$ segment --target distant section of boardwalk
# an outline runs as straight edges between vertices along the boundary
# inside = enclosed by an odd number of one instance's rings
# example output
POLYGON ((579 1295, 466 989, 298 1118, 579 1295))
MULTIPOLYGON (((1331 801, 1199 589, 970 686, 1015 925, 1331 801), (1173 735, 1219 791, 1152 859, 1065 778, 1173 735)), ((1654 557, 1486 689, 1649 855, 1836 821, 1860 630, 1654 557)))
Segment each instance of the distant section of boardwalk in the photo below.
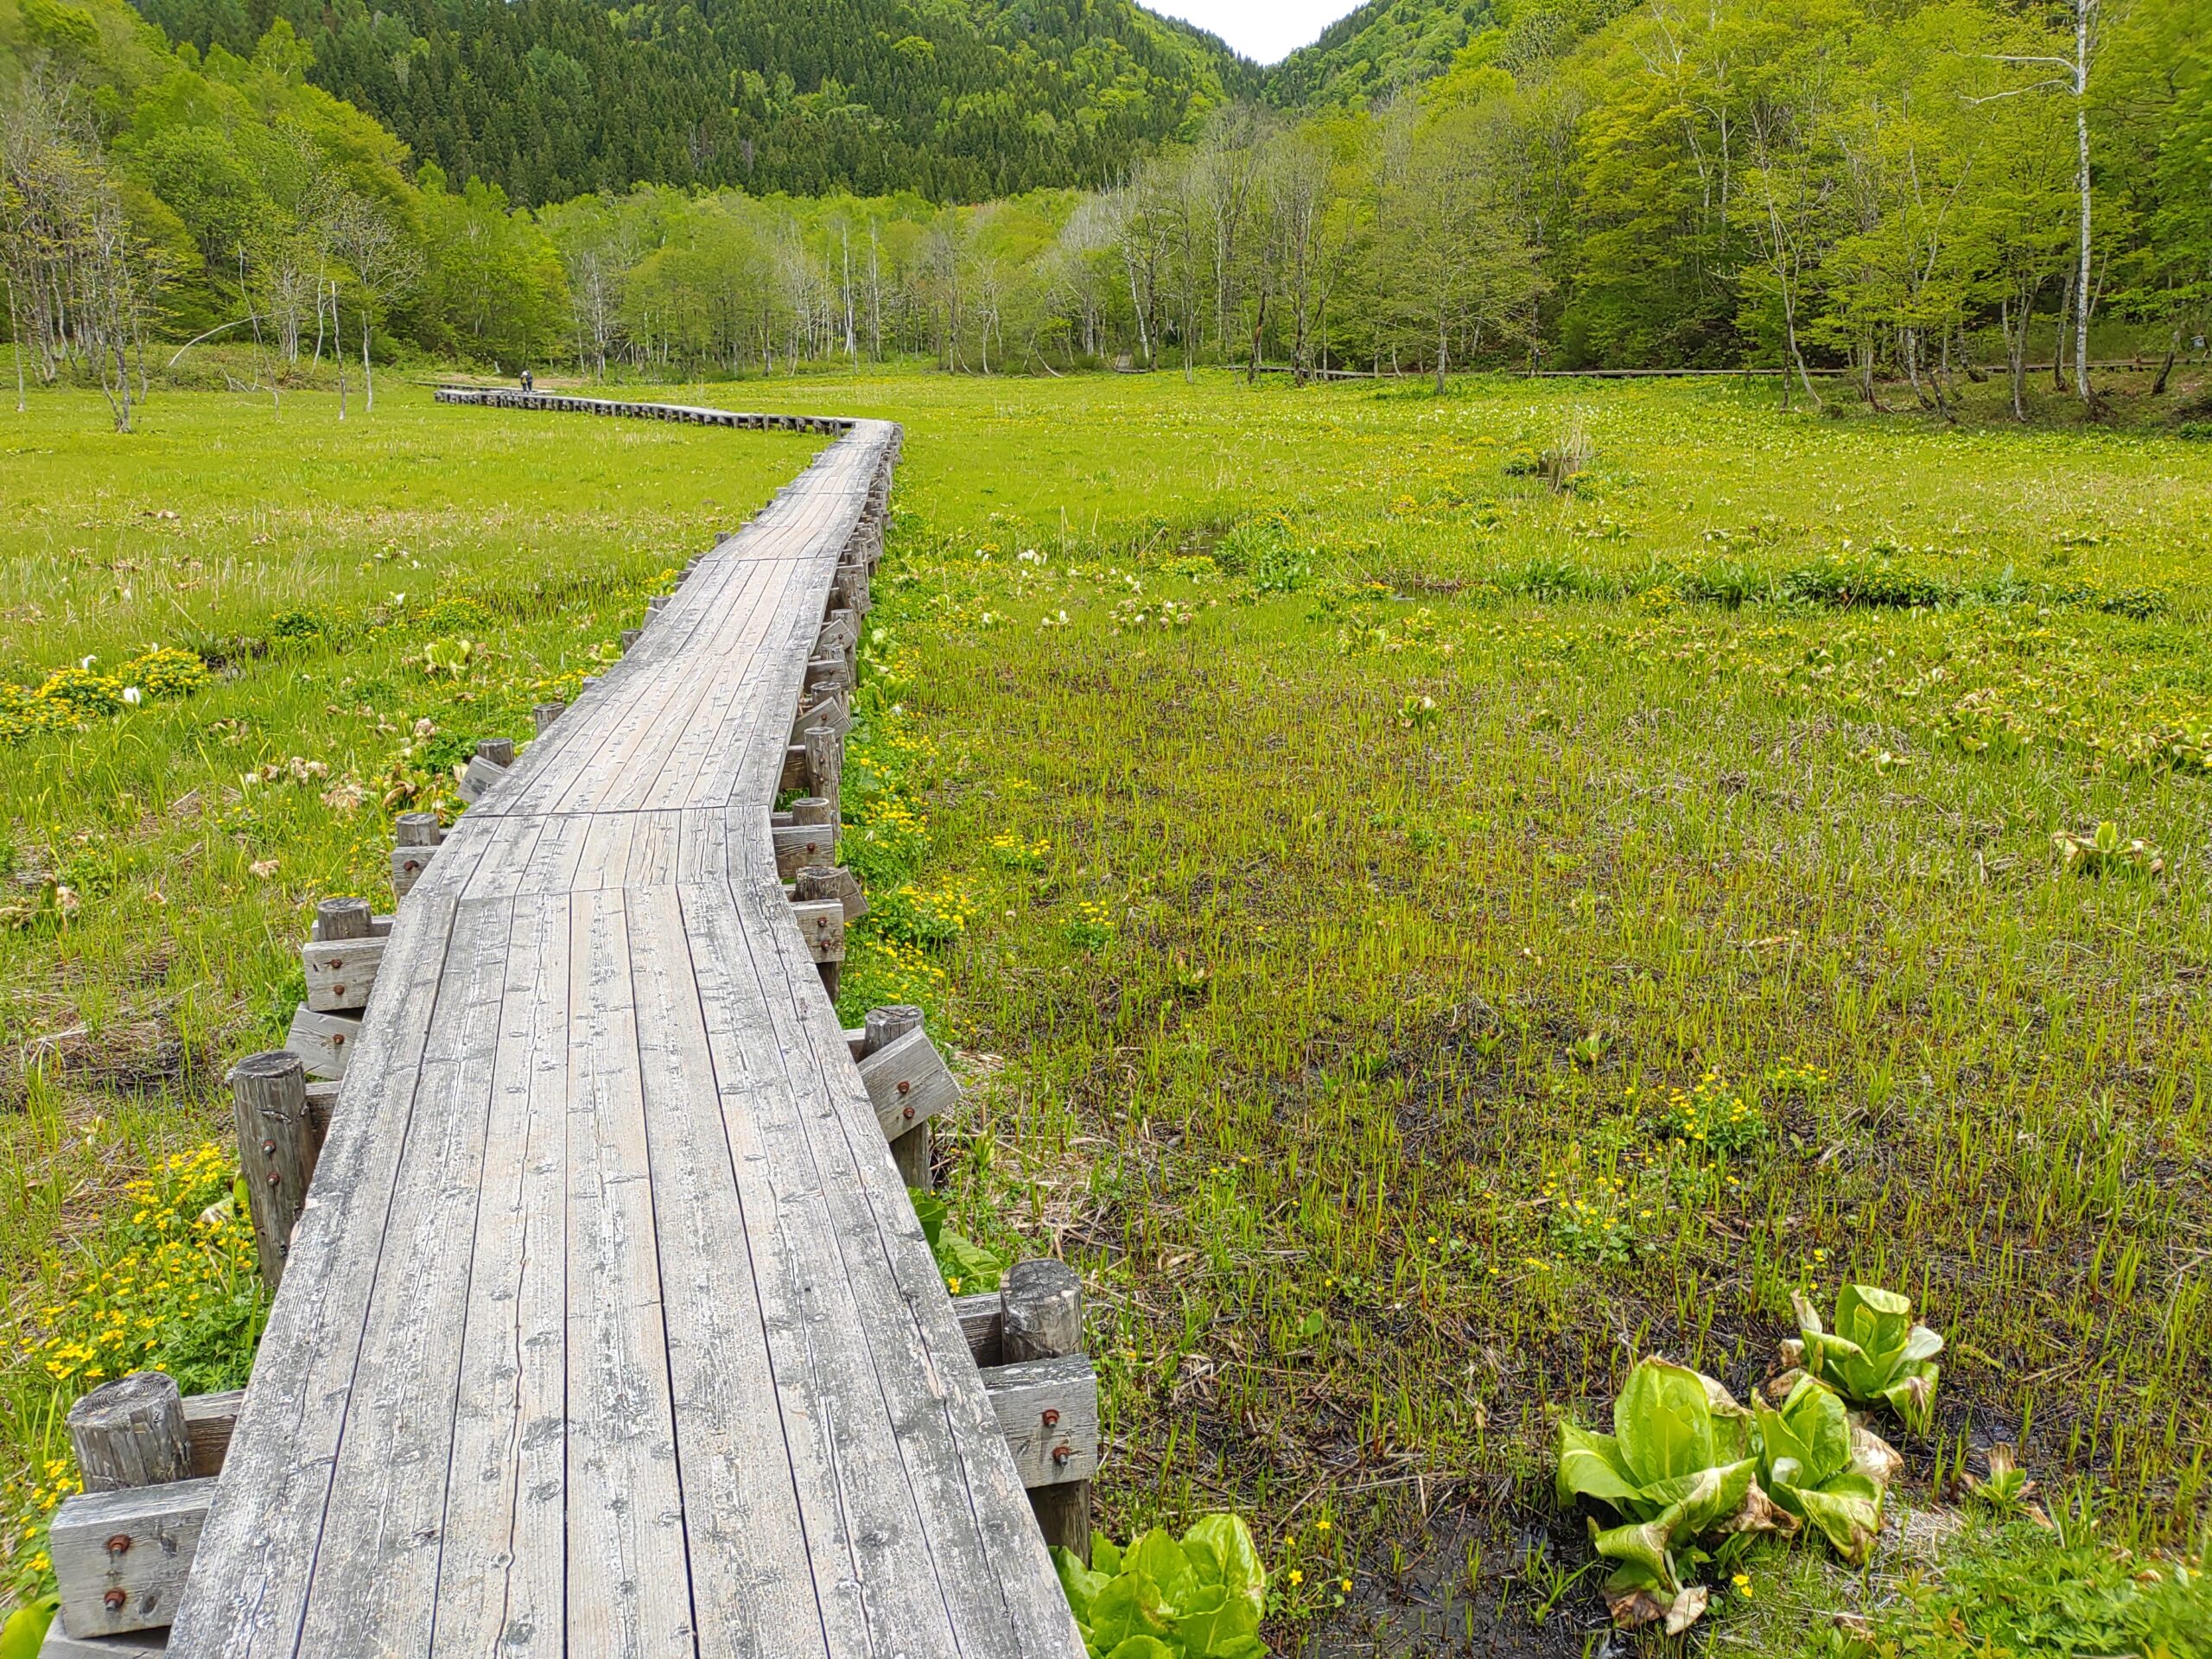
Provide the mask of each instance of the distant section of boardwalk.
POLYGON ((1078 1659, 1082 1649, 1010 1453, 778 871, 769 818, 793 749, 792 721, 842 552, 880 531, 899 430, 882 423, 753 416, 518 393, 443 393, 443 400, 823 431, 836 440, 744 529, 708 553, 628 654, 546 730, 454 828, 398 910, 172 1634, 175 1659, 458 1659, 1014 1656, 1078 1659))

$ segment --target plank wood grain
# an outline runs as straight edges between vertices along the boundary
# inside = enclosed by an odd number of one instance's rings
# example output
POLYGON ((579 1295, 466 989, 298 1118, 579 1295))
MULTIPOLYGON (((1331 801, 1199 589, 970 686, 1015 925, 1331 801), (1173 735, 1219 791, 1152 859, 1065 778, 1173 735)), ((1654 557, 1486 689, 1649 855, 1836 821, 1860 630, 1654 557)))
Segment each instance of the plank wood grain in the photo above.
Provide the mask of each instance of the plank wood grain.
POLYGON ((593 891, 572 899, 570 954, 569 1140, 567 1253, 569 1268, 568 1333, 569 1649, 620 1659, 652 1659, 694 1653, 683 1504, 678 1478, 631 968, 629 921, 621 893, 593 891))
POLYGON ((502 982, 511 942, 512 900, 467 901, 460 906, 429 1033, 416 1074, 416 1100, 391 1198, 360 1348, 367 1357, 346 1402, 346 1430, 337 1450, 319 1555, 342 1564, 342 1593, 325 1593, 320 1573, 309 1597, 299 1645, 303 1652, 405 1651, 427 1643, 465 1313, 469 1252, 479 1201, 502 982))
POLYGON ((568 1301, 566 1254, 570 899, 563 893, 518 898, 503 987, 482 1190, 473 1246, 435 1609, 434 1653, 476 1659, 565 1652, 565 1464, 568 1301))

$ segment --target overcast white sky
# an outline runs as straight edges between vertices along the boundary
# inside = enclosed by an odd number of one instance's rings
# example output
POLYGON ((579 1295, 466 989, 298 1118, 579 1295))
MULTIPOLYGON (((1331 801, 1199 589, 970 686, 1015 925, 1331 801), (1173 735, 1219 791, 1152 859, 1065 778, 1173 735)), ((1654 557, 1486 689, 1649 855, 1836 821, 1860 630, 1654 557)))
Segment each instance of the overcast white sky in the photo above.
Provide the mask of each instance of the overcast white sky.
POLYGON ((1262 63, 1272 63, 1316 38, 1325 26, 1354 8, 1359 0, 1143 0, 1152 10, 1186 20, 1219 35, 1237 50, 1262 63))

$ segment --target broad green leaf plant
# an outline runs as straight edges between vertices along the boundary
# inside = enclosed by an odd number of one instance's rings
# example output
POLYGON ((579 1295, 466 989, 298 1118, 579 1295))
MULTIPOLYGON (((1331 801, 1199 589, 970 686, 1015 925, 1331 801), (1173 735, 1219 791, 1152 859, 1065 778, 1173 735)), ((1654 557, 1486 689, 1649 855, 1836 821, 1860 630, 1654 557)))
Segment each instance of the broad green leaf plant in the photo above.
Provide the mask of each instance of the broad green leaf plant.
POLYGON ((1267 1659, 1268 1650, 1258 1633, 1266 1599, 1267 1573, 1246 1523, 1237 1516, 1220 1513, 1200 1519, 1179 1541, 1164 1529, 1153 1529, 1121 1551, 1102 1534, 1094 1534, 1090 1567, 1066 1548, 1054 1548, 1052 1554, 1090 1659, 1267 1659))
POLYGON ((1778 1408, 1760 1402, 1747 1411, 1714 1379, 1656 1357, 1637 1363, 1614 1406, 1614 1433, 1597 1433, 1563 1421, 1557 1488, 1562 1503, 1586 1497, 1614 1510, 1623 1523, 1608 1529, 1590 1522, 1596 1552, 1615 1566, 1603 1589, 1616 1624, 1625 1628, 1655 1623, 1678 1635, 1706 1611, 1710 1592, 1690 1579, 1697 1566, 1732 1562, 1758 1533, 1791 1537, 1808 1527, 1821 1534, 1847 1562, 1864 1562, 1878 1532, 1884 1495, 1901 1461, 1891 1447, 1853 1421, 1839 1395, 1802 1375, 1778 1408))
POLYGON ((1879 1530, 1884 1493, 1903 1462, 1897 1452, 1878 1436, 1853 1423, 1841 1398, 1808 1376, 1800 1376, 1778 1409, 1755 1402, 1756 1433, 1759 1442, 1760 1481, 1773 1501, 1796 1520, 1819 1531, 1847 1564, 1860 1565, 1867 1559, 1879 1530))
MULTIPOLYGON (((1912 1433, 1927 1433, 1940 1369, 1933 1361, 1944 1345, 1942 1335, 1913 1321, 1910 1300, 1899 1294, 1867 1286, 1846 1286, 1837 1295, 1834 1331, 1826 1330, 1809 1299, 1800 1292, 1793 1296, 1801 1336, 1782 1344, 1783 1360, 1859 1407, 1886 1403, 1912 1433)), ((1787 1374, 1779 1382, 1794 1383, 1794 1376, 1787 1374)))
POLYGON ((0 1626, 0 1659, 37 1659, 58 1607, 58 1598, 50 1595, 16 1609, 0 1626))
POLYGON ((1713 1558, 1697 1541, 1717 1536, 1724 1542, 1746 1534, 1792 1528, 1796 1522, 1772 1503, 1758 1484, 1759 1462, 1751 1416, 1716 1381, 1655 1357, 1637 1363, 1613 1408, 1614 1433, 1603 1435, 1563 1422, 1557 1491, 1563 1504, 1580 1496, 1596 1499, 1623 1517, 1624 1523, 1607 1529, 1591 1522, 1595 1551, 1616 1565, 1603 1590, 1616 1622, 1624 1627, 1661 1621, 1671 1635, 1685 1630, 1704 1612, 1709 1594, 1703 1586, 1686 1581, 1685 1567, 1713 1558))

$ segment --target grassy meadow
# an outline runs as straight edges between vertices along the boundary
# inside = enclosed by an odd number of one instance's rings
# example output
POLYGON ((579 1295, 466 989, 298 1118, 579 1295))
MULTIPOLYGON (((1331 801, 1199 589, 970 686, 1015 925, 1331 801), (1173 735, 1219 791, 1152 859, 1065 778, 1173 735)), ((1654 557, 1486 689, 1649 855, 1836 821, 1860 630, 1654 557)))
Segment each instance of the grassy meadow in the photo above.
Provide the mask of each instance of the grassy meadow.
MULTIPOLYGON (((847 790, 845 848, 874 905, 847 969, 846 1009, 915 999, 964 1053, 971 1093, 942 1156, 960 1226, 995 1246, 1058 1251, 1084 1268, 1109 1433, 1100 1497, 1109 1526, 1243 1508, 1275 1568, 1277 1649, 1325 1654, 1730 1649, 1823 1654, 2202 1651, 2197 1550, 2212 1376, 2207 766, 2212 764, 2212 443, 2133 433, 1780 415, 1762 391, 1705 383, 1289 386, 1159 378, 806 379, 671 394, 729 405, 885 415, 908 424, 847 790), (1908 1462, 1872 1567, 1847 1572, 1811 1548, 1759 1554, 1688 1638, 1609 1637, 1581 1522, 1551 1500, 1556 1421, 1600 1421, 1631 1360, 1660 1351, 1749 1391, 1774 1369, 1793 1290, 1899 1288, 1949 1341, 1930 1432, 1891 1434, 1908 1462), (2053 1525, 2001 1520, 1963 1494, 1995 1442, 2017 1444, 2053 1525), (1592 460, 1563 492, 1533 474, 1539 453, 1579 437, 1592 460)), ((11 927, 0 935, 6 1330, 0 1332, 0 1476, 12 1482, 17 1584, 37 1578, 35 1516, 55 1491, 54 1409, 103 1362, 86 1331, 141 1319, 156 1345, 178 1322, 141 1270, 221 1187, 194 1148, 223 1137, 222 1065, 273 1038, 298 994, 296 944, 315 895, 382 887, 389 813, 440 798, 450 761, 588 670, 658 579, 804 462, 805 440, 440 410, 394 385, 369 420, 310 397, 157 397, 137 438, 107 435, 97 398, 40 397, 0 442, 0 677, 32 688, 90 656, 92 678, 180 646, 213 665, 207 683, 112 709, 70 681, 75 723, 0 747, 11 927)), ((235 1356, 253 1294, 210 1266, 193 1287, 231 1306, 200 1348, 235 1356)))

